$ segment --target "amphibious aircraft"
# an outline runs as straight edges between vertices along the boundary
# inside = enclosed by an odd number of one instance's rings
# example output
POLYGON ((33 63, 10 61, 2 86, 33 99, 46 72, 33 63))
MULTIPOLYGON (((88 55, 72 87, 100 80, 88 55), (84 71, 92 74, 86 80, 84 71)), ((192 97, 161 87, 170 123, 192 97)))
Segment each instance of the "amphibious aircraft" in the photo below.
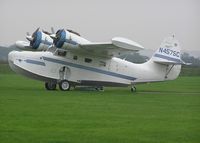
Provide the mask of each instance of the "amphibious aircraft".
POLYGON ((164 40, 158 49, 153 55, 151 59, 144 63, 140 64, 132 63, 117 57, 121 55, 132 52, 136 52, 145 48, 139 44, 126 38, 118 37, 112 38, 110 42, 91 42, 80 36, 80 34, 72 30, 59 29, 55 34, 53 29, 51 33, 44 31, 42 31, 38 28, 31 36, 28 32, 26 38, 29 42, 22 41, 18 41, 14 44, 23 51, 13 51, 8 54, 8 59, 11 69, 20 74, 39 80, 44 81, 46 90, 55 90, 58 83, 60 90, 67 91, 72 87, 79 86, 92 86, 97 89, 101 89, 105 86, 131 86, 131 91, 136 91, 135 85, 141 83, 157 82, 160 81, 173 80, 177 78, 181 70, 181 64, 186 64, 181 60, 180 45, 174 36, 169 37, 164 40))

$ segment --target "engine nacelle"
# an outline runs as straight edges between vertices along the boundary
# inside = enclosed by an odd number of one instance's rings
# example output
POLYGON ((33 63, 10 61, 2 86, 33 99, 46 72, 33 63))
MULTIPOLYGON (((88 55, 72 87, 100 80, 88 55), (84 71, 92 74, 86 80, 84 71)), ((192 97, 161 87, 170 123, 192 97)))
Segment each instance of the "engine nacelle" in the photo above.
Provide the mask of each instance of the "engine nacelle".
POLYGON ((85 39, 81 37, 80 36, 78 33, 71 31, 73 30, 67 30, 61 29, 57 31, 53 41, 54 45, 58 48, 69 49, 75 49, 79 48, 79 45, 83 43, 88 43, 90 42, 85 39))
POLYGON ((41 51, 46 50, 53 44, 53 40, 51 39, 50 35, 47 34, 39 30, 39 28, 31 35, 27 34, 26 38, 29 42, 22 41, 18 41, 15 43, 16 47, 20 48, 18 49, 27 50, 32 50, 41 51))
POLYGON ((32 49, 39 51, 46 50, 50 47, 49 46, 53 44, 53 41, 50 36, 40 31, 38 31, 34 33, 32 37, 34 38, 32 39, 34 40, 30 41, 30 47, 32 47, 32 49))

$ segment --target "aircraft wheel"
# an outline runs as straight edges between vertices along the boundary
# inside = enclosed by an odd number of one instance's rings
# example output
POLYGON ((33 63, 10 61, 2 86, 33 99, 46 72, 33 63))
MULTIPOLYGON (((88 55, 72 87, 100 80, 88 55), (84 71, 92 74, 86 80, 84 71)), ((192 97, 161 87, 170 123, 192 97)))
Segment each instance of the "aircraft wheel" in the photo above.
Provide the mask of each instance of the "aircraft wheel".
POLYGON ((104 91, 104 90, 103 86, 98 87, 94 88, 98 91, 104 91))
POLYGON ((56 83, 52 82, 45 82, 45 88, 48 90, 55 90, 56 88, 56 83))
POLYGON ((134 86, 131 87, 131 92, 136 92, 136 87, 134 86))
POLYGON ((70 89, 70 83, 66 80, 62 80, 59 84, 59 86, 60 90, 65 91, 69 91, 70 89))

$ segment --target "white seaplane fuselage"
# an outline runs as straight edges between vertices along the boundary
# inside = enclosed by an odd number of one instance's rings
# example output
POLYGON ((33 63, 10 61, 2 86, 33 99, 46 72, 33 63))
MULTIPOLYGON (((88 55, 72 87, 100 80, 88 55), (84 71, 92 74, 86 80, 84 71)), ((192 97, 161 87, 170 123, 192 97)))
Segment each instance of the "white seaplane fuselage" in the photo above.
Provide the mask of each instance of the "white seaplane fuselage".
POLYGON ((181 65, 170 65, 155 63, 152 59, 142 64, 135 64, 119 58, 113 57, 107 60, 103 58, 83 56, 83 55, 74 54, 70 52, 66 52, 65 55, 58 55, 54 53, 46 51, 35 52, 29 51, 12 51, 9 55, 9 64, 12 69, 16 72, 27 76, 31 78, 47 82, 49 81, 53 81, 57 82, 64 79, 75 85, 110 86, 122 86, 133 85, 139 83, 143 83, 160 81, 171 80, 175 79, 179 74, 181 69, 181 65))

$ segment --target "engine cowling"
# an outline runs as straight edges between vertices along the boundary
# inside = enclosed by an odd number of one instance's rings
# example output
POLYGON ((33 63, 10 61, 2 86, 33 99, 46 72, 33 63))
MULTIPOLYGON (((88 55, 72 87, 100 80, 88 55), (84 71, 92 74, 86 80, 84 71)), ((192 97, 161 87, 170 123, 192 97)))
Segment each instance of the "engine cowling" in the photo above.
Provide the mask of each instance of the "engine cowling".
POLYGON ((48 49, 49 46, 53 44, 53 41, 50 36, 46 34, 38 29, 32 34, 31 38, 30 36, 25 37, 28 38, 26 39, 30 41, 30 47, 32 47, 32 49, 37 50, 44 50, 48 49))
POLYGON ((20 49, 25 50, 34 50, 41 51, 46 50, 53 44, 53 40, 51 39, 50 34, 44 32, 39 30, 39 28, 31 35, 27 34, 26 38, 29 42, 30 43, 23 41, 18 41, 14 44, 20 49))
POLYGON ((54 37, 52 36, 54 45, 58 48, 74 48, 78 47, 80 39, 79 41, 80 37, 81 38, 80 36, 70 32, 68 30, 60 29, 59 29, 54 36, 54 37))

